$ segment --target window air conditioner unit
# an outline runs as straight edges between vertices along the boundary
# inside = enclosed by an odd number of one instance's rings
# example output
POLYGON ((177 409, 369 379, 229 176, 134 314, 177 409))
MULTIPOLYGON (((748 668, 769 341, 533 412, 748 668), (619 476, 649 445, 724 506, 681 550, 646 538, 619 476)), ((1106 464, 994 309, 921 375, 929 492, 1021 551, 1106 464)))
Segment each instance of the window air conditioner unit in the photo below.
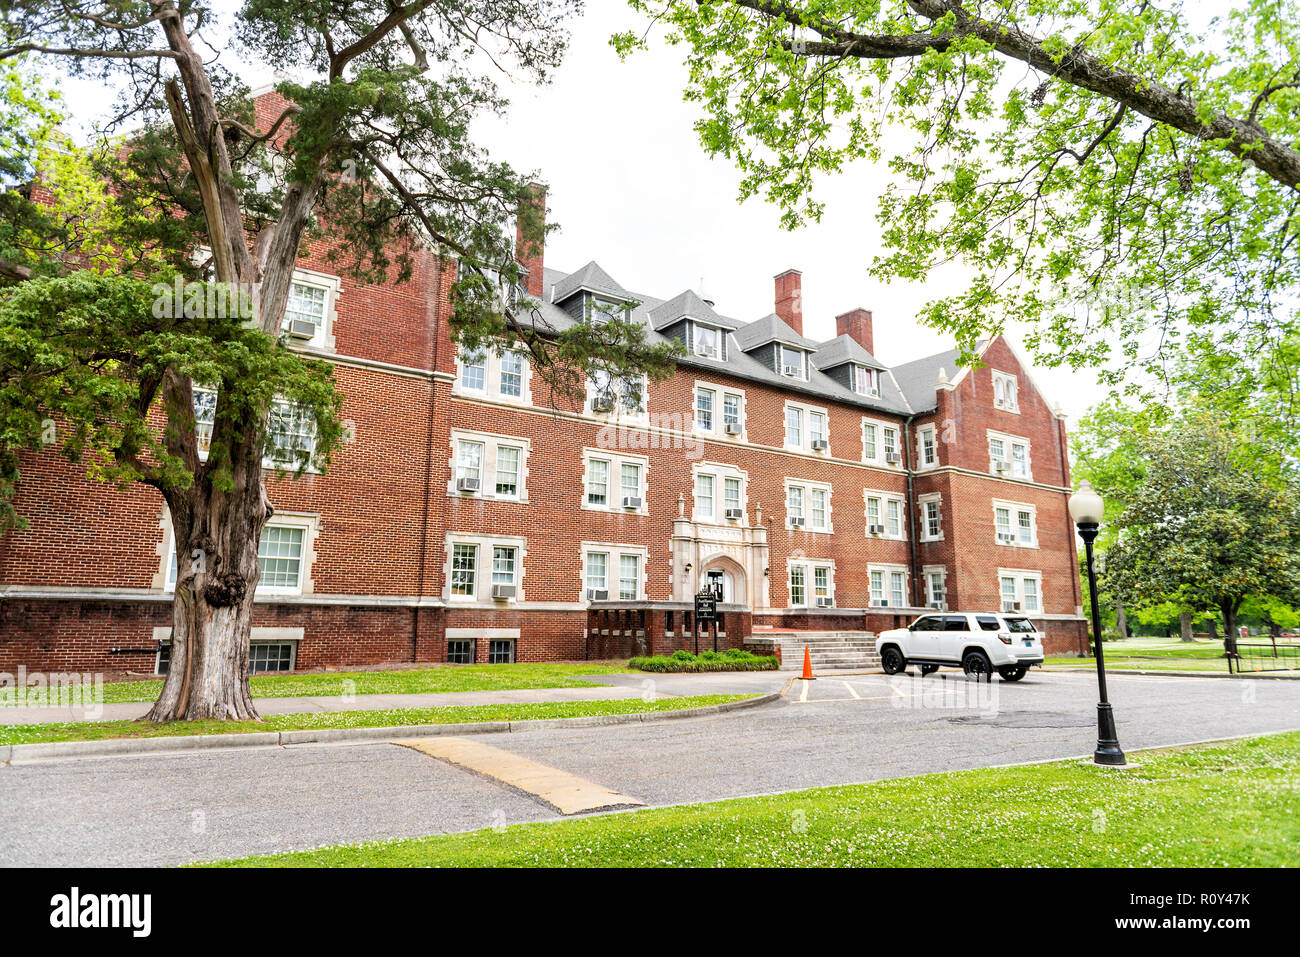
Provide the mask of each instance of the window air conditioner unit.
POLYGON ((812 449, 816 451, 823 451, 828 449, 829 445, 828 441, 824 439, 820 439, 816 440, 813 440, 811 444, 812 449))
POLYGON ((934 601, 929 603, 929 607, 934 610, 939 610, 943 611, 947 610, 947 605, 946 601, 934 601))
POLYGON ((1013 543, 1015 539, 1014 535, 1009 533, 998 533, 997 537, 998 543, 1013 543))
POLYGON ((696 343, 694 351, 697 356, 713 358, 713 351, 706 345, 696 343))
POLYGON ((637 496, 624 496, 622 499, 622 509, 638 510, 641 508, 642 502, 641 498, 637 496))
POLYGON ((478 492, 480 489, 480 481, 478 478, 464 477, 457 479, 456 486, 458 492, 478 492))
POLYGON ((887 452, 885 458, 888 465, 897 465, 901 464, 902 460, 901 454, 897 452, 887 452))
POLYGON ((1004 398, 999 397, 995 399, 995 407, 1001 408, 1005 408, 1007 404, 1004 398))
POLYGON ((800 377, 800 367, 793 365, 782 365, 782 375, 796 378, 800 377))
POLYGON ((801 517, 791 517, 789 521, 792 528, 802 528, 805 524, 805 519, 801 517))
POLYGON ((289 321, 286 325, 285 331, 290 338, 302 340, 309 340, 315 337, 318 328, 316 324, 308 320, 304 320, 294 319, 289 321))
POLYGON ((873 524, 868 526, 868 534, 877 535, 882 535, 885 531, 885 526, 881 524, 873 524))
POLYGON ((1021 603, 1017 601, 1003 601, 1003 612, 1011 612, 1020 611, 1021 607, 1021 603))
POLYGON ((888 607, 888 599, 879 599, 873 603, 878 607, 888 607))
POLYGON ((727 508, 725 511, 725 517, 730 520, 738 520, 742 518, 744 514, 743 509, 737 508, 727 508))
POLYGON ((996 461, 994 464, 994 470, 996 474, 1006 474, 1010 472, 1011 464, 1006 461, 996 461))
POLYGON ((606 396, 598 396, 593 399, 592 406, 594 412, 601 413, 608 413, 613 411, 615 406, 614 400, 610 397, 606 396))
POLYGON ((816 606, 822 608, 833 607, 833 599, 825 596, 820 596, 816 598, 816 606))
POLYGON ((601 601, 608 600, 608 589, 587 589, 587 599, 590 601, 601 601))
POLYGON ((727 423, 725 428, 726 434, 730 435, 737 436, 742 434, 742 426, 737 422, 733 422, 731 423, 727 423))
POLYGON ((493 600, 501 600, 514 598, 516 594, 516 586, 503 584, 493 584, 491 591, 491 596, 493 600))

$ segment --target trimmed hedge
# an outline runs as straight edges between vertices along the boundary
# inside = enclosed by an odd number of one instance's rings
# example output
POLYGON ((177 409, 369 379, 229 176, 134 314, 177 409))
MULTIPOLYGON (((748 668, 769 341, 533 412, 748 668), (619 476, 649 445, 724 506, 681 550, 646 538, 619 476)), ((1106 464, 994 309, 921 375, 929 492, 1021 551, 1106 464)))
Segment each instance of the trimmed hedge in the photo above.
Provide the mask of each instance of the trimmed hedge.
POLYGON ((636 670, 661 673, 751 671, 776 670, 780 667, 776 656, 758 656, 740 649, 731 649, 723 653, 706 650, 697 655, 684 650, 675 651, 671 656, 634 657, 629 662, 629 667, 636 670))

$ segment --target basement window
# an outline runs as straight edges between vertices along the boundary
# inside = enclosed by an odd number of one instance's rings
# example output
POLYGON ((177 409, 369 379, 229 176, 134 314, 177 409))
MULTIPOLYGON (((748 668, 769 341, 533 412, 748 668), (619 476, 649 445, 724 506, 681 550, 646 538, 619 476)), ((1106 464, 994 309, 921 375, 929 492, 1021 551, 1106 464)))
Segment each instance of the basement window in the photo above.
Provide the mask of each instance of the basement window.
MULTIPOLYGON (((296 642, 275 642, 253 641, 250 646, 250 673, 284 672, 294 670, 296 662, 296 642)), ((166 676, 169 670, 172 645, 170 641, 160 642, 155 665, 155 675, 166 676)))
POLYGON ((475 644, 473 640, 448 640, 446 662, 460 664, 472 664, 475 659, 475 644))
POLYGON ((489 664, 498 664, 513 663, 515 659, 515 643, 513 639, 497 640, 490 640, 489 651, 489 664))

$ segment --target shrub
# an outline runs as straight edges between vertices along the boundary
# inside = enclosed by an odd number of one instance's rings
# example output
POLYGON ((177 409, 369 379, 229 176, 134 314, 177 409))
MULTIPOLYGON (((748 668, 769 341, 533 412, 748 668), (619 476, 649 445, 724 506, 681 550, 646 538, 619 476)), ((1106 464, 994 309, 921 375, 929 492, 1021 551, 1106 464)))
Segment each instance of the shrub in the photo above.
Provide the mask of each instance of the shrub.
POLYGON ((671 656, 636 657, 630 660, 629 667, 636 670, 663 673, 715 672, 778 670, 780 661, 774 656, 758 656, 742 649, 732 649, 720 654, 709 649, 698 656, 684 650, 675 651, 671 656))

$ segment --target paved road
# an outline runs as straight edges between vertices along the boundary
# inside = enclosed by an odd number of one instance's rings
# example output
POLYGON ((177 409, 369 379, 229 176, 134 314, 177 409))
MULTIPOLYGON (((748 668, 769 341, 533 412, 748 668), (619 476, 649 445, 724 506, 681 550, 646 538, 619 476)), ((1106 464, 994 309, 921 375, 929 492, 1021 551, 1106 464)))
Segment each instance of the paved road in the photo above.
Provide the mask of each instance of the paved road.
MULTIPOLYGON (((305 746, 99 759, 0 767, 0 864, 165 864, 334 843, 469 829, 556 817, 553 810, 522 794, 412 750, 383 744, 305 746)), ((879 675, 822 678, 807 686, 797 681, 779 704, 714 717, 584 729, 553 729, 482 737, 486 743, 578 775, 656 806, 1090 753, 1095 739, 1095 682, 1087 675, 1034 672, 1019 684, 974 685, 958 675, 902 682, 879 675)), ((1300 682, 1123 676, 1110 678, 1121 743, 1129 750, 1236 735, 1300 728, 1300 682)), ((656 677, 664 693, 772 690, 789 677, 770 674, 656 677)), ((642 679, 633 676, 610 681, 638 687, 642 679)))

